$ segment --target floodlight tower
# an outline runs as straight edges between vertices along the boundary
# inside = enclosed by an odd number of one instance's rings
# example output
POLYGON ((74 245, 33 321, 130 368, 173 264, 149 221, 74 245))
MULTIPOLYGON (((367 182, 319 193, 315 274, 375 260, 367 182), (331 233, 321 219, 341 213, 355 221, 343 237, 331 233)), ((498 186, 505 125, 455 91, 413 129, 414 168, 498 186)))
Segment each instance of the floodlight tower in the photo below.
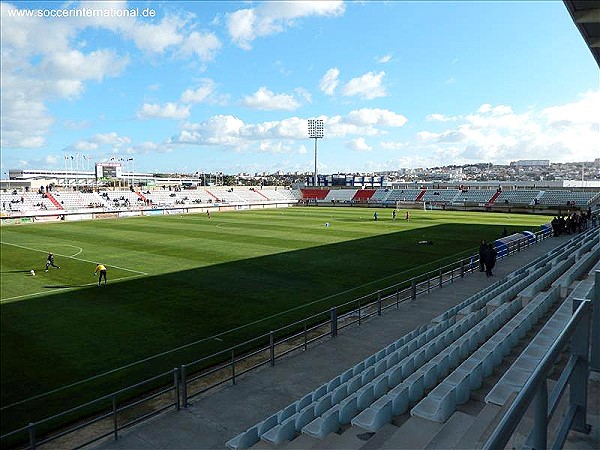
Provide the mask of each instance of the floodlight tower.
POLYGON ((323 126, 323 119, 308 119, 308 127, 309 137, 315 139, 314 164, 314 187, 318 186, 317 171, 317 139, 324 137, 323 126))

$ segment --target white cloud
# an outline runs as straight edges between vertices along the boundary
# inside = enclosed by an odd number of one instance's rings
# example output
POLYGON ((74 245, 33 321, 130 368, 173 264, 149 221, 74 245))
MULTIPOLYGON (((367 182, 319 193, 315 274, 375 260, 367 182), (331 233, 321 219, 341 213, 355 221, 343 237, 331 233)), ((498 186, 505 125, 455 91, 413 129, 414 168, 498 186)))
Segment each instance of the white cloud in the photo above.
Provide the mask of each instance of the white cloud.
POLYGON ((234 116, 228 115, 218 115, 210 118, 206 121, 201 123, 186 123, 183 128, 178 137, 172 140, 176 143, 182 143, 208 145, 238 145, 241 143, 240 136, 240 132, 244 124, 242 120, 234 116))
POLYGON ((66 120, 64 121, 63 122, 63 126, 68 129, 75 130, 89 128, 92 124, 88 121, 83 120, 81 121, 66 120))
POLYGON ((541 112, 541 116, 547 121, 550 126, 567 122, 570 124, 593 124, 597 127, 600 120, 600 91, 591 91, 581 95, 579 101, 569 104, 544 108, 541 112))
POLYGON ((382 84, 385 71, 378 72, 380 73, 369 72, 359 77, 351 79, 342 89, 342 94, 345 96, 358 96, 365 99, 372 99, 386 96, 387 94, 385 88, 382 84))
POLYGON ((100 50, 85 54, 77 50, 66 50, 61 52, 54 52, 47 55, 39 65, 38 73, 43 75, 43 79, 47 79, 47 92, 52 90, 61 97, 69 98, 80 95, 84 89, 83 81, 92 80, 100 82, 106 77, 115 77, 121 74, 128 62, 128 57, 120 57, 110 50, 100 50))
POLYGON ((492 107, 492 105, 485 103, 487 104, 482 104, 477 111, 477 113, 486 113, 491 111, 492 107))
MULTIPOLYGON (((260 35, 256 28, 257 17, 253 9, 243 9, 227 14, 227 24, 228 32, 232 40, 240 47, 246 50, 250 50, 251 48, 250 42, 260 35)), ((262 30, 262 33, 267 34, 266 30, 262 30)))
POLYGON ((157 118, 176 119, 183 119, 189 117, 190 113, 190 105, 179 105, 173 102, 169 102, 163 105, 144 103, 136 115, 141 119, 157 118))
POLYGON ((55 21, 56 24, 47 24, 43 21, 33 20, 34 25, 39 25, 37 32, 31 30, 31 23, 22 23, 23 19, 9 20, 4 14, 15 8, 2 2, 1 6, 2 22, 1 36, 2 40, 1 69, 2 85, 1 98, 2 120, 2 146, 13 148, 31 148, 40 147, 45 144, 45 136, 54 122, 45 104, 49 100, 59 98, 76 98, 85 90, 85 81, 92 80, 100 82, 106 77, 119 75, 128 63, 128 57, 120 57, 110 50, 97 50, 87 54, 68 48, 68 41, 71 36, 68 27, 58 25, 62 21, 55 21))
POLYGON ((342 1, 294 1, 292 2, 266 2, 255 8, 242 9, 226 15, 227 29, 232 41, 241 48, 249 51, 252 41, 258 38, 283 32, 286 28, 296 25, 298 19, 314 16, 334 17, 343 15, 346 7, 342 1))
MULTIPOLYGON (((43 146, 46 142, 44 137, 54 122, 54 120, 48 113, 44 102, 31 98, 17 90, 9 90, 7 84, 15 89, 19 87, 19 82, 11 77, 3 77, 2 81, 3 87, 2 95, 0 101, 2 112, 2 129, 0 143, 3 148, 35 148, 43 146)), ((34 87, 29 83, 22 83, 28 86, 34 87)))
POLYGON ((59 159, 57 156, 53 155, 47 155, 45 158, 45 163, 48 165, 55 165, 58 163, 59 159))
POLYGON ((122 136, 113 131, 114 132, 98 133, 90 138, 80 140, 65 149, 65 150, 83 152, 90 152, 102 150, 106 152, 118 153, 126 151, 131 144, 131 138, 127 136, 122 136))
POLYGON ((296 117, 293 117, 279 121, 273 121, 254 124, 246 124, 241 131, 244 138, 251 139, 273 139, 277 138, 288 139, 306 139, 308 136, 308 124, 307 120, 296 117))
POLYGON ((388 110, 373 108, 363 108, 363 109, 351 111, 348 115, 348 120, 352 123, 359 125, 375 125, 393 127, 402 127, 407 121, 406 117, 388 110))
MULTIPOLYGON (((135 46, 144 53, 161 55, 168 51, 172 51, 174 55, 182 57, 196 56, 203 62, 213 60, 216 52, 221 48, 222 44, 214 33, 195 30, 197 24, 196 17, 193 13, 181 14, 166 13, 159 21, 154 23, 125 17, 102 17, 79 19, 75 22, 77 28, 96 27, 110 30, 134 42, 135 46)), ((102 9, 123 9, 131 7, 124 1, 100 2, 86 2, 85 8, 102 9)))
POLYGON ((442 114, 436 113, 432 113, 434 114, 429 114, 426 118, 427 121, 438 121, 442 122, 453 121, 459 119, 455 116, 447 116, 442 114))
POLYGON ((371 125, 360 125, 349 121, 347 117, 337 116, 324 118, 325 137, 344 137, 350 135, 374 136, 385 133, 371 125))
POLYGON ((183 92, 180 97, 180 101, 183 103, 199 103, 204 102, 210 99, 214 92, 216 88, 216 83, 211 79, 207 78, 202 80, 201 81, 201 85, 194 90, 192 89, 188 89, 183 92))
POLYGON ((295 88, 294 91, 298 97, 302 98, 306 103, 312 103, 312 96, 310 92, 303 88, 299 87, 300 88, 295 88))
MULTIPOLYGON (((241 149, 254 148, 260 151, 291 151, 295 148, 292 142, 296 141, 305 142, 308 137, 308 120, 296 116, 277 121, 269 121, 254 123, 245 123, 239 118, 229 115, 217 115, 199 123, 185 123, 178 135, 171 138, 170 143, 175 144, 180 143, 200 145, 222 145, 241 149), (268 142, 261 147, 259 142, 258 147, 255 141, 268 142)), ((346 116, 319 116, 324 122, 325 138, 333 138, 356 137, 347 144, 358 150, 366 150, 372 148, 367 145, 364 138, 368 136, 376 136, 386 133, 379 127, 398 127, 403 125, 406 121, 405 117, 387 110, 375 109, 363 109, 349 112, 346 116)), ((302 143, 297 149, 298 154, 308 151, 302 143)))
POLYGON ((90 150, 94 150, 102 146, 106 146, 121 147, 131 144, 131 139, 126 136, 121 136, 115 132, 109 132, 107 133, 99 133, 95 135, 90 139, 78 141, 74 146, 75 149, 85 151, 90 150))
POLYGON ((243 103, 246 106, 254 109, 271 111, 269 110, 283 110, 292 111, 300 107, 300 103, 295 99, 293 95, 283 94, 275 94, 265 87, 261 87, 253 94, 244 98, 243 103))
POLYGON ((360 137, 347 142, 346 145, 347 147, 355 151, 365 151, 369 152, 372 151, 372 147, 366 143, 364 138, 360 137))
POLYGON ((278 154, 281 153, 294 153, 295 151, 293 145, 279 141, 280 142, 266 141, 261 141, 258 146, 259 152, 274 153, 278 154))
POLYGON ((380 145, 383 149, 388 150, 399 150, 407 147, 407 143, 403 142, 385 141, 387 142, 381 142, 380 145))
POLYGON ((119 147, 123 145, 131 144, 131 139, 126 136, 120 136, 115 132, 110 132, 108 133, 100 134, 96 134, 93 139, 95 143, 96 142, 102 145, 111 145, 119 147))
POLYGON ((392 58, 391 54, 389 54, 379 57, 376 58, 376 61, 381 64, 385 64, 389 63, 392 59, 392 58))
POLYGON ((319 83, 319 87, 321 91, 330 96, 333 95, 335 90, 339 83, 339 77, 340 71, 336 68, 330 68, 321 79, 319 83))
POLYGON ((434 151, 442 161, 467 162, 487 161, 499 164, 506 164, 514 160, 521 159, 526 155, 528 159, 549 159, 554 162, 594 160, 600 153, 600 91, 592 91, 581 95, 579 99, 570 103, 545 108, 538 111, 531 109, 518 114, 509 105, 499 105, 483 104, 473 113, 464 116, 452 118, 460 122, 456 127, 437 133, 425 130, 417 133, 418 141, 434 151))
POLYGON ((74 149, 82 151, 92 151, 97 149, 98 147, 98 143, 96 142, 84 141, 79 141, 74 145, 74 149))
POLYGON ((166 15, 158 24, 146 23, 139 23, 135 26, 133 21, 129 20, 129 22, 115 27, 122 30, 127 36, 133 40, 137 48, 148 53, 163 53, 168 47, 180 45, 185 41, 182 32, 186 21, 179 17, 166 15))
POLYGON ((128 154, 145 154, 153 152, 154 153, 169 153, 174 151, 174 145, 166 142, 157 143, 149 141, 145 141, 145 142, 127 147, 126 152, 128 154))
MULTIPOLYGON (((54 120, 46 108, 47 102, 59 99, 75 99, 81 95, 90 81, 101 83, 108 77, 119 77, 130 63, 130 55, 120 55, 113 49, 97 48, 87 51, 90 46, 79 38, 82 32, 88 29, 113 32, 117 39, 131 40, 140 51, 152 55, 162 55, 166 53, 179 58, 196 58, 202 62, 211 61, 222 45, 214 33, 198 30, 194 14, 181 15, 167 12, 160 20, 154 23, 129 17, 75 17, 58 19, 31 17, 17 17, 11 13, 18 7, 2 1, 0 14, 2 18, 1 36, 2 44, 2 91, 0 95, 2 99, 2 146, 13 148, 30 148, 43 146, 54 120)), ((91 2, 61 4, 63 8, 124 9, 128 7, 125 1, 91 2)), ((170 112, 160 109, 157 114, 185 114, 181 106, 170 112)))
POLYGON ((206 33, 194 31, 186 37, 182 45, 180 53, 185 56, 196 55, 201 61, 205 62, 214 60, 216 54, 222 46, 221 42, 214 33, 206 33))

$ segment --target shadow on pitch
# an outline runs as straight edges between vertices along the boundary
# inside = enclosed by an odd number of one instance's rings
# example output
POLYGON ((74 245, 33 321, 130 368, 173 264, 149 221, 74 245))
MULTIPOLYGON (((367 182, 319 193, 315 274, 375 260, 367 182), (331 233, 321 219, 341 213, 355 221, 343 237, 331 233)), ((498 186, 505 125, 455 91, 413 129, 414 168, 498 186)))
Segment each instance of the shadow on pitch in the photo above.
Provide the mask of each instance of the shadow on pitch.
POLYGON ((86 285, 76 284, 70 284, 72 285, 66 284, 62 284, 64 285, 47 285, 43 286, 44 288, 53 289, 75 288, 82 287, 86 287, 86 285))

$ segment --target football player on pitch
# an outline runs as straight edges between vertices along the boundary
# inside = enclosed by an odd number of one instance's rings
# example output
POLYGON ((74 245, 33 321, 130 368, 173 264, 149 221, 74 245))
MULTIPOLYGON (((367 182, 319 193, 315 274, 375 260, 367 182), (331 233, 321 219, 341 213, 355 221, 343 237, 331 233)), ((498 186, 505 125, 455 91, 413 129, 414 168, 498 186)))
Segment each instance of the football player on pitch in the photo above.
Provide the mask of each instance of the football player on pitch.
POLYGON ((45 267, 45 272, 48 272, 50 266, 60 269, 60 267, 54 264, 54 257, 53 253, 48 253, 48 255, 45 267))
POLYGON ((101 284, 101 280, 104 279, 104 282, 105 286, 107 282, 107 278, 106 276, 107 270, 105 266, 99 263, 98 263, 95 270, 94 274, 95 276, 98 272, 99 273, 98 284, 98 288, 101 284))

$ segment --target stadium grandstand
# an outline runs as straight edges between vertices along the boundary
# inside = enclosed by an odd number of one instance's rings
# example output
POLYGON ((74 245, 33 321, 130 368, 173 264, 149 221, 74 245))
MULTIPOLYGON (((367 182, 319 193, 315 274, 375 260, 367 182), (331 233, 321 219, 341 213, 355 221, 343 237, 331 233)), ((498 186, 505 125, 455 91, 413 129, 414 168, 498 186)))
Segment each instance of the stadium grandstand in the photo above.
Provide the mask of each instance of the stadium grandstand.
POLYGON ((6 219, 41 216, 48 220, 53 216, 57 220, 77 220, 79 214, 84 214, 120 211, 136 211, 143 215, 144 211, 162 209, 168 214, 168 209, 187 210, 178 212, 198 212, 203 208, 228 209, 232 207, 240 209, 270 206, 289 206, 299 204, 314 204, 340 206, 360 205, 434 209, 470 208, 501 211, 508 209, 515 211, 564 214, 572 210, 594 208, 600 203, 600 190, 580 191, 566 190, 519 190, 503 191, 488 189, 328 189, 303 188, 298 190, 279 187, 210 186, 184 190, 181 185, 166 189, 132 189, 68 190, 57 188, 35 192, 14 189, 9 192, 0 192, 1 218, 6 219))

